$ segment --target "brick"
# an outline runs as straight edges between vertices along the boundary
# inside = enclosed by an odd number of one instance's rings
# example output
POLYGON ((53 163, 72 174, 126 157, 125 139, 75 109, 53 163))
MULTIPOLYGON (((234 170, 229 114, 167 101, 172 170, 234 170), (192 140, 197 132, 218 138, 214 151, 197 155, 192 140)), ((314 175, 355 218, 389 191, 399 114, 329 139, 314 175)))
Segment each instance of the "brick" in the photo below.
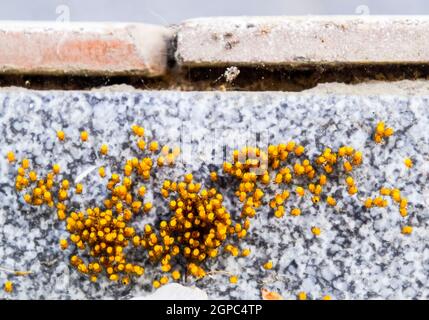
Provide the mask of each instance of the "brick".
POLYGON ((177 38, 177 47, 176 58, 182 66, 225 66, 229 65, 246 66, 266 65, 271 66, 283 65, 300 66, 319 64, 385 64, 408 63, 429 63, 429 17, 363 16, 304 16, 302 17, 276 17, 204 18, 185 21, 179 27, 177 38))
POLYGON ((167 68, 167 47, 171 32, 165 27, 143 24, 89 23, 14 23, 0 23, 0 72, 16 74, 38 74, 42 75, 51 74, 94 75, 138 75, 152 77, 159 76, 165 73, 167 68))

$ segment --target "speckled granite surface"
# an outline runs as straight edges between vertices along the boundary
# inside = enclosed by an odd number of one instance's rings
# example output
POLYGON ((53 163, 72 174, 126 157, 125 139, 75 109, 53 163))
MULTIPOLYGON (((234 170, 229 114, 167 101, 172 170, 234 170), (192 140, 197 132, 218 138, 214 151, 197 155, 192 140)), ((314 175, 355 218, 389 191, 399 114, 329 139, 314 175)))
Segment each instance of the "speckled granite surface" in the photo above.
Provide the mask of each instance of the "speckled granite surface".
MULTIPOLYGON (((225 150, 256 140, 262 145, 268 142, 277 143, 291 139, 301 141, 313 155, 325 146, 337 147, 347 143, 364 152, 364 164, 353 173, 360 191, 357 196, 349 197, 343 183, 333 183, 332 190, 340 201, 337 209, 329 208, 323 203, 314 206, 308 198, 300 204, 303 214, 299 217, 286 216, 281 219, 274 218, 268 208, 260 209, 243 244, 253 249, 249 258, 224 257, 209 265, 210 270, 222 270, 241 275, 237 285, 230 284, 227 276, 220 274, 207 277, 197 282, 191 280, 185 285, 194 285, 206 291, 210 298, 259 298, 262 287, 278 291, 286 298, 295 298, 297 291, 306 291, 312 299, 328 294, 337 299, 398 298, 429 298, 429 132, 429 95, 347 95, 311 93, 231 93, 125 92, 46 92, 3 90, 0 94, 0 265, 7 268, 32 271, 31 276, 15 277, 0 271, 0 284, 8 278, 14 281, 16 290, 10 295, 0 292, 0 298, 38 299, 123 298, 145 295, 152 291, 150 284, 152 274, 149 267, 147 276, 127 287, 101 280, 94 285, 67 264, 71 249, 64 252, 59 249, 58 240, 66 235, 63 224, 57 221, 55 212, 45 208, 33 208, 25 204, 13 187, 15 169, 6 162, 5 155, 8 150, 15 150, 18 158, 29 157, 39 172, 54 162, 58 162, 71 177, 81 176, 86 191, 83 197, 74 199, 75 205, 82 208, 91 199, 99 197, 105 192, 101 180, 93 169, 103 164, 109 167, 135 153, 129 128, 134 123, 141 124, 149 135, 168 145, 180 145, 183 150, 182 162, 176 168, 159 170, 158 179, 178 176, 192 169, 198 178, 206 177, 212 165, 220 165, 225 150), (403 219, 394 205, 369 211, 363 210, 359 199, 375 195, 381 186, 397 186, 410 201, 409 216, 403 219), (375 145, 369 138, 377 120, 384 120, 397 132, 385 145, 375 145), (108 142, 111 151, 109 160, 100 159, 95 151, 102 142, 108 142), (89 142, 83 145, 79 141, 79 130, 86 128, 90 134, 89 142), (58 143, 54 132, 62 128, 68 137, 65 143, 58 143), (415 229, 410 236, 401 235, 400 227, 410 223, 415 229), (413 158, 416 167, 407 171, 402 161, 407 156, 413 158), (309 229, 314 225, 322 227, 322 236, 314 238, 309 229), (267 271, 260 266, 270 258, 274 263, 273 271, 267 271)), ((136 218, 136 227, 167 214, 166 201, 152 194, 156 208, 150 215, 136 218)), ((227 201, 230 210, 235 213, 234 203, 227 201)), ((224 191, 227 199, 232 197, 232 191, 224 191)))

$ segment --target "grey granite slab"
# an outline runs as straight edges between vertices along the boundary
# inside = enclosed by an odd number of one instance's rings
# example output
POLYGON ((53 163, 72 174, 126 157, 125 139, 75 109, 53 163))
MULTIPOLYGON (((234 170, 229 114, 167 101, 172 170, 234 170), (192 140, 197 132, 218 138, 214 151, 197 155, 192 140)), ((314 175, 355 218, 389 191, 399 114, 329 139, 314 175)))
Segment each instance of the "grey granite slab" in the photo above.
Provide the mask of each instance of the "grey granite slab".
MULTIPOLYGON (((207 181, 208 172, 221 164, 224 153, 228 154, 231 148, 256 141, 261 146, 293 139, 304 144, 312 157, 325 146, 336 148, 346 143, 363 151, 364 163, 353 173, 359 189, 358 196, 349 197, 342 181, 332 183, 331 191, 339 201, 338 208, 329 208, 322 202, 315 206, 308 199, 299 204, 303 211, 302 216, 277 219, 267 207, 260 209, 242 246, 251 248, 252 254, 246 258, 223 256, 207 266, 209 270, 220 270, 240 275, 238 285, 230 284, 226 275, 218 273, 198 281, 191 279, 180 282, 190 286, 195 285, 208 293, 209 298, 258 299, 262 287, 277 291, 287 298, 294 298, 299 291, 306 291, 310 298, 320 298, 327 293, 337 299, 398 298, 429 298, 429 212, 428 207, 429 183, 429 94, 421 93, 412 95, 404 93, 349 93, 311 91, 300 93, 281 93, 138 91, 129 90, 76 92, 54 91, 43 92, 9 89, 0 91, 0 266, 20 270, 32 270, 32 275, 19 278, 0 271, 0 284, 7 278, 15 282, 15 291, 9 295, 0 291, 0 298, 65 299, 127 298, 146 295, 153 291, 150 283, 158 271, 146 265, 147 275, 126 287, 103 280, 93 284, 67 264, 73 249, 61 251, 58 245, 59 239, 66 236, 63 223, 57 220, 55 212, 47 208, 30 207, 14 189, 15 168, 6 162, 6 151, 14 150, 18 158, 29 157, 39 173, 57 161, 69 178, 80 176, 85 189, 84 196, 73 198, 74 207, 83 208, 94 199, 102 199, 105 190, 95 168, 101 165, 108 167, 123 164, 123 160, 137 152, 129 128, 134 123, 142 125, 148 135, 165 144, 182 147, 183 155, 176 167, 159 169, 150 184, 158 187, 163 178, 179 178, 184 172, 193 171, 197 179, 207 181), (410 201, 409 216, 402 219, 395 204, 369 211, 362 208, 361 198, 375 195, 381 186, 397 186, 410 201), (397 132, 384 145, 376 145, 371 139, 372 130, 378 120, 383 120, 397 132), (100 158, 96 151, 103 142, 110 144, 109 158, 100 158), (86 145, 79 142, 80 129, 88 129, 90 137, 86 145), (413 225, 413 233, 407 237, 401 234, 401 225, 413 225), (67 137, 64 143, 57 142, 55 131, 63 129, 67 137), (408 171, 402 162, 405 157, 411 157, 416 165, 408 171), (316 225, 322 229, 321 237, 314 238, 309 228, 316 225), (274 263, 274 269, 268 272, 261 267, 270 258, 274 263)), ((153 199, 155 208, 150 214, 136 218, 135 224, 138 229, 144 224, 168 216, 167 202, 156 193, 149 192, 148 199, 153 199)), ((228 207, 234 215, 240 210, 233 196, 233 188, 228 184, 221 187, 228 207)), ((136 260, 144 261, 143 255, 137 255, 136 260)))

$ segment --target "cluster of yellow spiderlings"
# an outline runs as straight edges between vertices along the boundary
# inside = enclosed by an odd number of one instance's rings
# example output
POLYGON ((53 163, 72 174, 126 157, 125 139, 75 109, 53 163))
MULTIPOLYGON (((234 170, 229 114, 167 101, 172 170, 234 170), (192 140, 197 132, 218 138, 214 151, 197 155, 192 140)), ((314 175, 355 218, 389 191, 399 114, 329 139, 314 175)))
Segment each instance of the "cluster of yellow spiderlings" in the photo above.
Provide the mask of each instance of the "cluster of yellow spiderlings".
MULTIPOLYGON (((364 201, 364 205, 366 208, 377 207, 387 207, 388 203, 385 197, 389 196, 393 202, 398 204, 400 215, 405 218, 408 214, 407 206, 408 204, 408 200, 402 196, 400 190, 395 188, 391 189, 383 187, 380 190, 380 196, 373 198, 368 198, 364 201)), ((395 133, 394 132, 393 128, 389 127, 386 128, 384 122, 378 122, 375 129, 374 138, 375 143, 381 143, 383 139, 391 136, 395 133)), ((410 234, 412 231, 412 227, 407 225, 402 227, 402 234, 410 234)), ((413 167, 413 161, 409 158, 405 158, 404 161, 405 166, 409 169, 413 167)))
MULTIPOLYGON (((65 179, 61 181, 59 188, 55 188, 58 183, 56 179, 60 173, 60 167, 58 164, 54 164, 51 171, 46 174, 46 176, 39 178, 35 171, 30 171, 30 161, 24 158, 21 165, 17 170, 17 174, 15 182, 15 188, 19 191, 26 191, 23 197, 26 203, 36 206, 40 206, 44 204, 48 205, 49 207, 53 207, 56 205, 60 213, 59 217, 63 220, 65 217, 65 213, 60 211, 65 209, 63 202, 69 198, 68 191, 70 185, 68 180, 65 179), (54 202, 56 198, 58 201, 54 202)), ((81 193, 83 189, 82 184, 76 184, 76 193, 81 193)), ((9 153, 8 157, 10 161, 15 161, 13 156, 9 153)))
POLYGON ((387 207, 388 204, 387 199, 384 198, 388 195, 394 203, 398 204, 400 215, 405 218, 408 214, 407 208, 408 202, 406 197, 402 196, 400 190, 395 188, 391 189, 383 187, 380 190, 380 196, 373 198, 367 198, 364 203, 366 208, 371 208, 375 206, 378 207, 387 207))
MULTIPOLYGON (((144 271, 143 267, 128 262, 125 253, 127 247, 135 234, 134 228, 129 226, 128 222, 131 217, 131 213, 122 212, 121 214, 115 213, 109 209, 103 211, 97 207, 87 209, 86 212, 72 212, 67 219, 67 230, 70 234, 70 239, 76 246, 80 250, 88 249, 91 258, 89 263, 85 264, 79 256, 73 255, 70 260, 72 265, 76 267, 81 273, 90 275, 92 281, 96 280, 98 275, 104 270, 111 281, 119 280, 119 276, 122 275, 122 283, 127 284, 130 280, 130 275, 141 276, 144 271)), ((68 248, 64 240, 61 244, 62 249, 68 248)))
POLYGON ((394 134, 394 132, 393 128, 389 127, 386 128, 384 122, 378 122, 376 126, 374 136, 374 141, 377 143, 381 143, 385 137, 386 139, 394 134))
MULTIPOLYGON (((185 175, 184 180, 179 182, 164 180, 160 194, 165 198, 170 198, 169 206, 172 213, 169 218, 160 222, 158 228, 146 224, 140 236, 130 224, 134 216, 151 210, 152 203, 143 201, 147 188, 138 181, 148 181, 155 162, 149 157, 128 159, 123 168, 123 174, 112 173, 106 185, 111 195, 103 201, 103 206, 87 208, 83 211, 69 213, 66 202, 69 198, 70 182, 65 179, 56 184, 61 168, 55 163, 45 177, 39 179, 35 171, 29 171, 30 163, 26 158, 17 170, 15 185, 18 191, 26 191, 23 198, 28 204, 56 206, 58 218, 65 221, 70 240, 79 250, 86 251, 88 262, 78 255, 71 256, 70 263, 94 282, 101 273, 107 275, 110 280, 128 284, 132 276, 141 276, 144 272, 143 267, 128 261, 127 252, 131 246, 145 248, 151 261, 160 264, 162 272, 170 273, 173 280, 180 280, 183 271, 173 267, 184 260, 187 274, 200 278, 207 274, 202 264, 209 258, 217 257, 221 250, 237 257, 240 253, 239 248, 232 243, 234 239, 242 239, 247 235, 251 220, 256 214, 256 210, 265 203, 263 199, 269 186, 275 186, 277 190, 268 202, 277 218, 283 217, 286 212, 285 204, 290 198, 292 193, 299 199, 304 199, 308 193, 314 205, 323 199, 331 207, 338 205, 333 195, 325 195, 323 191, 331 175, 335 173, 346 173, 345 181, 349 195, 354 195, 359 191, 350 172, 362 163, 362 153, 349 146, 342 146, 335 152, 328 147, 312 161, 306 157, 304 146, 291 142, 268 146, 267 151, 254 147, 245 147, 232 153, 232 162, 223 163, 223 172, 239 180, 235 195, 243 205, 239 221, 234 221, 223 203, 223 196, 215 188, 203 189, 200 183, 194 182, 192 174, 185 175)), ((161 152, 156 160, 156 166, 173 165, 180 152, 180 148, 170 149, 167 145, 160 149, 157 141, 147 144, 144 138, 144 128, 134 124, 132 131, 137 138, 136 145, 139 151, 161 152)), ((381 188, 379 197, 366 199, 363 204, 367 208, 387 206, 387 200, 382 196, 388 196, 399 205, 400 214, 407 217, 407 199, 403 197, 398 189, 381 188)), ((393 134, 393 128, 386 128, 381 121, 376 127, 374 139, 377 143, 393 134)), ((164 275, 152 283, 156 288, 168 282, 170 277, 164 275)), ((289 211, 292 216, 301 216, 301 209, 293 206, 289 211)), ((101 155, 107 155, 109 151, 107 144, 102 144, 99 150, 101 155)), ((320 227, 314 226, 310 229, 315 237, 322 233, 320 227)), ((70 245, 68 240, 60 239, 60 247, 65 250, 70 245)), ((88 132, 82 131, 79 136, 82 142, 88 141, 88 132)), ((75 194, 82 194, 83 184, 75 184, 75 194)), ((404 226, 401 233, 408 234, 412 232, 412 226, 404 226)), ((7 158, 11 163, 16 161, 14 153, 9 151, 7 158)), ((209 176, 214 183, 218 180, 218 174, 212 171, 209 176)), ((63 131, 57 131, 59 141, 64 141, 66 137, 63 131)), ((99 167, 100 178, 106 178, 105 167, 99 167)), ((274 268, 271 260, 262 266, 267 270, 274 268)), ((411 159, 406 158, 404 162, 409 169, 413 165, 411 159)), ((248 256, 251 250, 243 249, 240 256, 248 256)), ((237 283, 238 277, 234 275, 230 277, 230 283, 237 283)), ((297 298, 306 299, 305 292, 300 292, 297 298)))
MULTIPOLYGON (((206 276, 206 272, 201 264, 208 259, 217 257, 221 249, 235 256, 239 254, 238 248, 231 244, 224 244, 234 235, 239 239, 246 236, 250 221, 246 220, 241 224, 233 221, 230 214, 223 204, 223 196, 214 188, 208 189, 201 189, 201 184, 194 182, 192 174, 187 174, 181 182, 173 182, 165 180, 161 189, 161 194, 166 198, 172 195, 169 206, 173 213, 169 219, 161 221, 157 232, 149 225, 145 225, 145 233, 141 241, 142 245, 147 249, 151 260, 160 263, 162 272, 170 272, 172 268, 172 260, 179 261, 186 261, 186 269, 189 274, 198 278, 206 276)), ((155 288, 169 280, 164 276, 159 280, 155 280, 153 284, 155 288)), ((180 270, 175 270, 171 272, 172 279, 180 278, 180 270)), ((248 255, 247 251, 243 251, 241 255, 248 255)))
MULTIPOLYGON (((29 159, 24 159, 21 166, 17 170, 17 175, 15 185, 18 191, 26 191, 23 199, 30 205, 41 205, 45 204, 51 207, 56 207, 59 220, 66 220, 66 229, 69 233, 69 239, 60 239, 60 248, 66 250, 71 242, 86 255, 89 262, 85 263, 84 258, 78 255, 71 256, 70 261, 80 272, 89 276, 94 282, 100 274, 106 274, 111 281, 121 280, 125 284, 129 283, 132 276, 141 276, 144 272, 143 267, 129 262, 126 255, 127 248, 132 244, 140 245, 135 229, 130 225, 133 216, 141 213, 148 212, 152 207, 152 202, 142 202, 146 192, 145 186, 141 185, 137 187, 139 178, 144 181, 149 179, 154 164, 150 157, 136 158, 128 159, 123 168, 123 175, 113 172, 105 187, 110 191, 110 196, 104 200, 102 207, 92 207, 82 211, 76 212, 68 210, 66 202, 69 198, 70 182, 64 178, 59 184, 56 180, 60 173, 60 166, 55 163, 45 177, 39 179, 34 171, 28 172, 30 165, 29 159), (133 175, 137 176, 134 182, 133 175)), ((164 146, 156 162, 160 166, 167 164, 172 165, 181 151, 176 147, 171 153, 169 147, 164 146)), ((131 130, 138 138, 136 143, 139 150, 144 150, 146 146, 144 139, 144 128, 134 125, 131 130)), ((159 147, 158 142, 152 140, 146 148, 152 153, 158 152, 159 147)), ((108 155, 108 146, 103 143, 99 149, 100 155, 108 155)), ((81 131, 80 136, 81 142, 86 142, 89 138, 87 131, 81 131)), ((65 141, 67 135, 62 131, 57 131, 57 138, 61 141, 65 141)), ((7 155, 8 162, 12 163, 16 161, 14 153, 10 151, 7 155)), ((83 185, 79 183, 75 187, 75 194, 81 194, 83 190, 83 185)), ((99 167, 99 177, 106 177, 105 167, 99 167)))
MULTIPOLYGON (((128 284, 132 276, 142 276, 145 269, 140 265, 131 263, 127 257, 127 251, 132 244, 134 247, 145 246, 145 241, 130 224, 134 216, 149 212, 153 207, 152 202, 143 202, 146 191, 146 186, 139 184, 139 181, 146 181, 150 178, 154 163, 150 157, 139 158, 135 157, 125 161, 123 168, 123 174, 113 173, 105 186, 110 191, 110 196, 103 201, 104 211, 98 207, 88 209, 84 212, 72 212, 67 219, 67 230, 71 233, 70 240, 81 250, 87 249, 91 258, 89 263, 85 264, 80 256, 71 256, 71 262, 81 272, 89 275, 94 282, 102 271, 113 281, 121 280, 122 284, 128 284)), ((144 138, 144 129, 137 125, 133 125, 132 130, 137 139, 136 144, 139 151, 149 150, 152 154, 159 150, 158 142, 152 140, 147 147, 144 138)), ((163 155, 167 156, 169 166, 173 164, 180 151, 174 148, 174 152, 169 152, 170 148, 166 146, 161 149, 162 154, 157 159, 157 166, 164 166, 163 155)), ((101 155, 108 155, 108 146, 104 144, 100 148, 101 155)), ((99 177, 106 177, 105 167, 99 167, 99 177)))
MULTIPOLYGON (((349 146, 343 146, 335 153, 328 147, 313 161, 305 157, 305 149, 302 145, 298 145, 293 140, 285 144, 269 145, 267 152, 253 147, 246 147, 240 150, 233 150, 233 162, 224 162, 223 171, 239 180, 239 184, 235 194, 243 205, 241 217, 255 217, 255 209, 261 206, 264 193, 263 189, 272 183, 280 189, 269 202, 269 206, 273 209, 275 217, 280 218, 286 213, 285 204, 291 195, 290 189, 294 190, 296 197, 304 198, 308 190, 312 202, 316 204, 320 201, 324 188, 328 181, 328 176, 333 174, 341 161, 344 172, 350 173, 355 166, 359 166, 362 162, 362 153, 349 146)), ((350 196, 358 192, 357 188, 352 177, 348 176, 346 180, 350 196)), ((338 202, 329 194, 325 199, 328 205, 335 206, 338 202)), ((301 208, 293 207, 290 211, 291 216, 300 216, 301 208)), ((317 236, 321 232, 312 232, 317 236)))

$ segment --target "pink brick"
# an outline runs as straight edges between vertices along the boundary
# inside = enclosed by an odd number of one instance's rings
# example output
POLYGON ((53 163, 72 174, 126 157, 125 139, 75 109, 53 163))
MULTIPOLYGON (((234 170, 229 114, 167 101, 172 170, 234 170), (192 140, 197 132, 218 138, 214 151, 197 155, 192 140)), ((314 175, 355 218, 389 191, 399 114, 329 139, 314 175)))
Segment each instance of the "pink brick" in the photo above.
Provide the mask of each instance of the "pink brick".
POLYGON ((0 72, 7 73, 32 74, 63 74, 86 75, 137 75, 153 77, 163 75, 167 68, 167 47, 171 32, 165 27, 144 24, 74 23, 11 23, 0 23, 0 72))

